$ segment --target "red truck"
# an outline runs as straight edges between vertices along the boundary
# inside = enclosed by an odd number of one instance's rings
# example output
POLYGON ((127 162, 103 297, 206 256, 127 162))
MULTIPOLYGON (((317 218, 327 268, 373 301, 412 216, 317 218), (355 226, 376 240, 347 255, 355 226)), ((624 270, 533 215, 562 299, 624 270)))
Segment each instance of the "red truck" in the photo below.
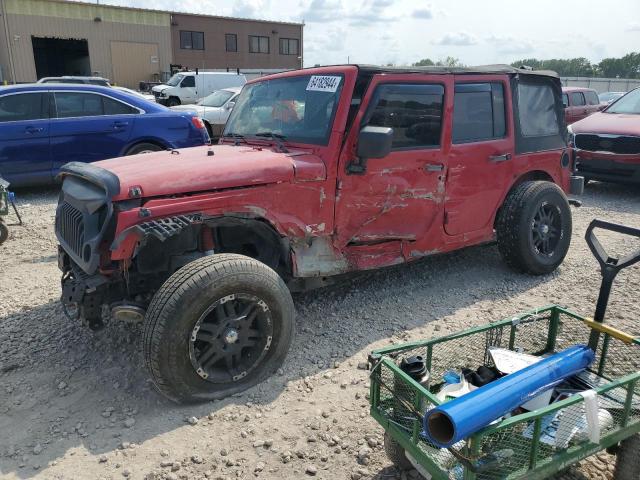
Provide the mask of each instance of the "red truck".
POLYGON ((612 103, 603 111, 571 125, 569 130, 572 135, 577 171, 587 180, 596 180, 640 185, 640 88, 636 88, 612 103))
POLYGON ((562 87, 563 97, 563 102, 565 109, 565 123, 569 125, 603 109, 606 105, 600 102, 599 98, 596 91, 592 89, 579 87, 562 87))
POLYGON ((569 248, 572 225, 567 192, 581 193, 581 177, 573 177, 564 121, 560 79, 552 74, 505 67, 400 69, 349 65, 298 70, 253 80, 243 87, 219 145, 154 153, 87 164, 70 163, 62 169, 63 184, 56 219, 64 306, 96 330, 111 318, 144 320, 144 353, 155 387, 172 400, 185 402, 220 398, 243 390, 265 378, 282 364, 294 333, 294 309, 290 291, 321 285, 328 277, 398 264, 495 240, 503 257, 512 268, 538 276, 558 268, 569 248))

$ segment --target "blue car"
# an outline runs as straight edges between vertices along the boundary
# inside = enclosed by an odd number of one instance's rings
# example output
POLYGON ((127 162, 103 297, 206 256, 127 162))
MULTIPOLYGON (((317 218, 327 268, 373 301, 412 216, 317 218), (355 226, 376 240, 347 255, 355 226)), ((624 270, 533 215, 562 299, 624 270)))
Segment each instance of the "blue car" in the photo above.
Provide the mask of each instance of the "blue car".
POLYGON ((208 142, 209 138, 203 122, 192 113, 172 111, 163 106, 113 88, 88 85, 48 84, 34 84, 0 87, 0 175, 10 182, 12 187, 53 183, 61 165, 71 161, 90 162, 116 157, 166 149, 181 148, 202 145, 208 142))

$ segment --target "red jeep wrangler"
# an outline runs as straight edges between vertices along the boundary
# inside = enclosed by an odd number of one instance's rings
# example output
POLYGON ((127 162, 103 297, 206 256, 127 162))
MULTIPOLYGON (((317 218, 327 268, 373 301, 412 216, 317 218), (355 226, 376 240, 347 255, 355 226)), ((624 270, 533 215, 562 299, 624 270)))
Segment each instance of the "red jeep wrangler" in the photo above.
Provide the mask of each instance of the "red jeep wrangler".
POLYGON ((241 92, 219 145, 153 153, 87 164, 71 163, 62 168, 63 184, 56 220, 64 309, 73 310, 92 328, 99 328, 107 318, 144 320, 144 354, 157 390, 175 401, 209 400, 238 392, 264 379, 282 363, 294 334, 294 308, 289 290, 321 284, 325 277, 388 266, 495 240, 508 265, 531 274, 546 274, 558 268, 569 248, 572 224, 567 196, 572 184, 580 194, 582 178, 574 177, 567 147, 560 79, 551 74, 504 67, 396 69, 348 65, 298 70, 250 81, 241 92))

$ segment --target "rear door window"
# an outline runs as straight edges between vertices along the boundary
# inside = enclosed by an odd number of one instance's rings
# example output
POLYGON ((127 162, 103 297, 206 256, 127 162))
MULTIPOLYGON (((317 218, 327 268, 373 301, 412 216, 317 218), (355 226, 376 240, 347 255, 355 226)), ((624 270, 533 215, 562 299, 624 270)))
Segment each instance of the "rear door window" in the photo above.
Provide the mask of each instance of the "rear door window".
POLYGON ((134 114, 138 114, 139 112, 137 109, 114 99, 106 97, 102 97, 105 115, 117 115, 134 114))
POLYGON ((599 105, 599 100, 597 95, 595 91, 585 91, 584 94, 586 101, 588 105, 599 105))
POLYGON ((47 119, 49 116, 46 99, 47 93, 22 93, 20 94, 11 94, 0 97, 0 122, 23 121, 47 119))
POLYGON ((104 111, 101 96, 93 93, 69 92, 55 92, 55 103, 58 118, 71 118, 76 117, 99 116, 104 114, 104 111))
POLYGON ((520 83, 518 90, 518 110, 519 122, 522 136, 527 137, 558 135, 559 131, 559 126, 555 106, 555 97, 551 86, 547 84, 527 83, 520 83))
POLYGON ((492 139, 505 137, 506 127, 504 101, 504 89, 502 83, 496 82, 486 83, 456 84, 455 88, 454 103, 453 128, 452 139, 453 143, 462 143, 492 139))
POLYGON ((564 93, 563 95, 562 93, 562 99, 563 105, 565 108, 569 106, 569 101, 568 94, 564 93))
POLYGON ((394 134, 392 145, 392 149, 412 149, 438 147, 440 143, 444 89, 443 85, 431 84, 383 84, 376 89, 362 125, 367 125, 393 128, 394 134))
POLYGON ((584 106, 586 103, 583 95, 582 92, 572 92, 571 95, 571 105, 574 106, 584 106))

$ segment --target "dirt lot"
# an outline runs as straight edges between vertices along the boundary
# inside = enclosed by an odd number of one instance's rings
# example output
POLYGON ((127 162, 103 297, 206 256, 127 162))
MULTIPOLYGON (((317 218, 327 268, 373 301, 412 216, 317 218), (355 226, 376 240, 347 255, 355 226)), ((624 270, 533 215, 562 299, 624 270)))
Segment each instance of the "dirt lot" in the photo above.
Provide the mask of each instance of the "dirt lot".
MULTIPOLYGON (((366 371, 359 368, 371 349, 393 342, 429 337, 479 324, 551 302, 567 305, 585 314, 592 314, 600 278, 582 237, 589 221, 596 217, 640 227, 640 189, 595 183, 587 188, 583 207, 574 211, 574 237, 568 258, 556 274, 540 278, 516 275, 502 264, 495 246, 483 246, 360 277, 333 287, 295 296, 298 335, 282 371, 268 381, 239 396, 210 404, 186 407, 168 403, 151 389, 139 350, 140 332, 135 325, 111 324, 97 335, 66 319, 58 303, 59 283, 53 227, 56 190, 18 192, 25 227, 12 227, 9 241, 0 248, 0 478, 62 479, 109 478, 225 479, 250 478, 394 479, 416 478, 416 472, 398 474, 382 451, 382 430, 368 415, 366 371)), ((640 335, 639 312, 640 267, 619 276, 608 313, 618 326, 640 335)), ((563 478, 612 479, 613 458, 602 454, 565 473, 563 478)), ((612 247, 629 249, 631 243, 611 236, 612 247)))

